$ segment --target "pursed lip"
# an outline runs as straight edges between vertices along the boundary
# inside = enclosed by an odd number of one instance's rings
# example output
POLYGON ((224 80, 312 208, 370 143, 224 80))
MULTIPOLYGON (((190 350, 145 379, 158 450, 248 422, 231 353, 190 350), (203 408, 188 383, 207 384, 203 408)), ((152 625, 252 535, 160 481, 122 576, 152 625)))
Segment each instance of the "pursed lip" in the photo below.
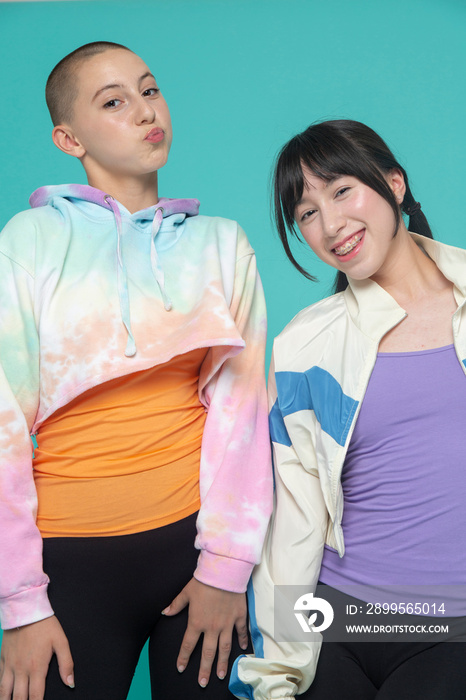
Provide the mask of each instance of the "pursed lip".
POLYGON ((158 127, 153 127, 155 128, 150 129, 148 133, 146 135, 144 139, 145 140, 152 141, 156 142, 162 140, 164 136, 164 130, 158 127))
POLYGON ((333 252, 338 248, 344 246, 347 242, 353 238, 358 235, 364 235, 364 230, 366 229, 362 228, 359 230, 354 232, 335 244, 331 247, 331 251, 333 252))

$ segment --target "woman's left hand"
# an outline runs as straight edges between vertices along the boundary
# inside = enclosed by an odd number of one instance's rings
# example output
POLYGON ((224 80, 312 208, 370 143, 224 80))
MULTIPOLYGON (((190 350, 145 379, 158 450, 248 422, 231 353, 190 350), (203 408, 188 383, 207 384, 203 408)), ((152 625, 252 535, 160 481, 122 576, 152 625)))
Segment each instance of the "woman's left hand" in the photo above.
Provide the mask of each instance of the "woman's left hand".
POLYGON ((198 682, 204 688, 209 680, 214 659, 218 648, 217 676, 222 679, 226 677, 232 640, 233 628, 236 627, 240 647, 245 650, 248 645, 247 618, 247 609, 245 593, 234 593, 206 585, 192 578, 181 592, 162 613, 168 616, 175 615, 189 604, 188 626, 184 635, 177 661, 178 672, 182 672, 186 667, 201 634, 204 635, 198 682))

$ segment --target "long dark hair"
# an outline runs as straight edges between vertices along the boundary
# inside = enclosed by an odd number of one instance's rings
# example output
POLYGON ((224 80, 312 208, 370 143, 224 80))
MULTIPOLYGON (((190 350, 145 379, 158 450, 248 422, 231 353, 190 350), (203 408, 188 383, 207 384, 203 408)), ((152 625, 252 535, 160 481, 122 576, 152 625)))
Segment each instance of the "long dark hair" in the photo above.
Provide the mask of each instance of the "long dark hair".
MULTIPOLYGON (((354 176, 382 196, 392 208, 395 218, 395 235, 401 222, 401 211, 409 214, 409 230, 433 239, 428 222, 416 202, 411 192, 407 174, 380 136, 366 125, 352 120, 333 120, 314 124, 290 140, 281 150, 276 160, 273 176, 273 200, 274 216, 279 235, 287 256, 300 273, 314 282, 314 277, 301 266, 291 251, 289 236, 299 238, 295 220, 295 208, 302 196, 304 187, 303 165, 324 181, 329 181, 337 176, 346 175, 354 176), (401 208, 384 176, 394 169, 398 169, 403 175, 407 187, 401 208)), ((334 292, 344 291, 348 284, 347 276, 338 270, 334 285, 334 292)))

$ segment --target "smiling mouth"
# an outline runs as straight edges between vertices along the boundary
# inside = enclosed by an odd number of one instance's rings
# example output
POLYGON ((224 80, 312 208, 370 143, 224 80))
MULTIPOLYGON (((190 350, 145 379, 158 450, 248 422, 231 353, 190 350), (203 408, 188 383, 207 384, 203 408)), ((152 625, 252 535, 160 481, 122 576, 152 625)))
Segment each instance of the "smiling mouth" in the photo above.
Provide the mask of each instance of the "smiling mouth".
POLYGON ((343 244, 333 249, 333 251, 336 255, 341 256, 348 254, 359 243, 363 236, 365 232, 361 231, 351 237, 343 244))

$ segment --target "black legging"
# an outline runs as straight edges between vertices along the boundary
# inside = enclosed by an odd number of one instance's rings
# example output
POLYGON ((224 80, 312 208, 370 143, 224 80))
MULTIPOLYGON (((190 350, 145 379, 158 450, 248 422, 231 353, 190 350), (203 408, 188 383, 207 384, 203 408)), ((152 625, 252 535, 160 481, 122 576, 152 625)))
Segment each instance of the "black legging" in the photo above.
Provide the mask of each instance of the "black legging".
MULTIPOLYGON (((208 687, 203 690, 197 683, 202 645, 197 646, 185 671, 180 675, 176 668, 176 661, 187 622, 187 609, 174 617, 161 617, 161 612, 182 589, 192 576, 199 552, 193 546, 195 534, 195 514, 176 523, 147 532, 124 536, 85 538, 48 538, 44 540, 44 567, 51 580, 49 591, 51 603, 69 641, 75 665, 75 690, 68 689, 59 678, 56 657, 52 661, 47 678, 45 699, 50 700, 122 700, 126 698, 141 650, 148 639, 152 697, 156 700, 204 699, 211 700, 233 699, 227 688, 228 680, 217 679, 215 661, 208 687)), ((235 630, 233 637, 232 661, 241 653, 235 630)))
POLYGON ((430 645, 426 643, 381 643, 377 642, 347 643, 331 642, 323 645, 317 669, 316 678, 308 691, 298 697, 303 700, 466 700, 466 646, 464 642, 440 643, 430 645))
MULTIPOLYGON (((325 632, 315 680, 309 690, 297 697, 301 700, 466 700, 466 643, 462 641, 434 642, 386 641, 366 642, 337 641, 325 642, 325 632)), ((450 622, 450 630, 455 630, 458 639, 464 639, 464 618, 434 620, 443 623, 450 622)), ((338 597, 341 606, 358 601, 339 592, 338 597)), ((387 615, 380 615, 378 619, 370 620, 376 623, 387 624, 387 615)), ((417 618, 417 622, 425 622, 426 618, 417 618)), ((413 618, 409 616, 409 623, 413 623, 413 618)))

